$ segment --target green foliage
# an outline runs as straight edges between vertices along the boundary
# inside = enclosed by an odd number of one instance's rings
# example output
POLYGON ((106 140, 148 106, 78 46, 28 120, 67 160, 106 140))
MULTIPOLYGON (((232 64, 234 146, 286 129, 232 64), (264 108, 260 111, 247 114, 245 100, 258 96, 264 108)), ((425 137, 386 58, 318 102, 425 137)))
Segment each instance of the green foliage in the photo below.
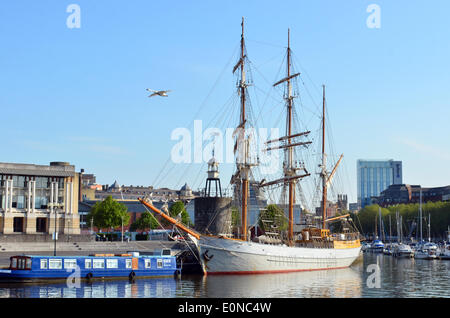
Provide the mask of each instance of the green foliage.
POLYGON ((193 225, 182 201, 178 201, 176 202, 170 206, 169 211, 169 215, 174 218, 181 216, 181 221, 184 225, 191 226, 193 225))
POLYGON ((239 210, 239 208, 235 206, 234 205, 231 209, 232 213, 232 226, 235 227, 240 226, 241 222, 241 218, 239 210))
MULTIPOLYGON (((442 237, 450 224, 450 202, 428 202, 422 204, 423 228, 424 237, 428 236, 425 224, 428 222, 428 214, 431 218, 431 223, 430 228, 432 237, 442 237)), ((409 231, 408 227, 412 221, 418 222, 419 210, 419 204, 415 204, 401 204, 380 209, 382 210, 382 218, 386 229, 388 232, 389 220, 389 214, 391 218, 392 230, 393 235, 396 235, 396 211, 402 216, 403 222, 404 235, 407 235, 409 231)), ((377 223, 379 223, 378 214, 378 205, 370 205, 372 206, 367 206, 359 211, 356 216, 360 222, 364 234, 373 233, 375 228, 375 217, 377 217, 377 223)))
POLYGON ((122 225, 122 221, 124 226, 128 224, 130 220, 130 216, 127 212, 127 207, 123 204, 118 202, 111 197, 113 196, 109 196, 100 202, 96 202, 94 206, 91 208, 90 212, 87 217, 87 221, 90 225, 92 219, 92 224, 99 229, 109 229, 118 227, 122 225))
MULTIPOLYGON (((379 205, 375 204, 375 205, 366 206, 366 207, 360 210, 357 216, 358 219, 362 228, 362 232, 365 233, 375 233, 375 222, 377 222, 377 233, 379 233, 379 205)), ((386 208, 381 208, 382 219, 389 214, 389 210, 385 209, 386 208)))
POLYGON ((145 213, 141 214, 140 218, 133 223, 130 227, 130 231, 142 230, 144 231, 148 229, 154 229, 158 227, 159 226, 158 222, 152 214, 153 213, 147 212, 143 212, 145 213))
POLYGON ((271 204, 266 207, 266 210, 262 211, 259 216, 258 226, 267 231, 272 231, 276 228, 277 231, 284 231, 288 229, 288 221, 285 215, 283 210, 275 204, 271 204), (272 223, 264 223, 263 220, 272 221, 272 223), (271 225, 275 228, 266 228, 271 225))
POLYGON ((176 217, 181 213, 186 210, 183 202, 181 201, 177 201, 170 206, 169 211, 169 215, 172 217, 176 217))

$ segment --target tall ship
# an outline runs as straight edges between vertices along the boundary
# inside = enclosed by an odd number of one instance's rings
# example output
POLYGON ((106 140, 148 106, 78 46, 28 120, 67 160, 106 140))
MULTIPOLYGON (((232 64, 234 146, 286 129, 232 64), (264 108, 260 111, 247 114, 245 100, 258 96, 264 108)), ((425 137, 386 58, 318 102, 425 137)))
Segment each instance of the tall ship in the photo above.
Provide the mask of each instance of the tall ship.
POLYGON ((244 35, 244 19, 242 19, 242 29, 240 45, 240 58, 233 68, 233 73, 239 72, 240 78, 237 85, 240 102, 240 120, 235 132, 235 157, 236 169, 231 182, 239 196, 240 220, 240 231, 234 236, 203 234, 187 227, 158 209, 148 199, 140 198, 141 203, 183 231, 193 240, 203 272, 207 274, 257 274, 336 269, 349 267, 360 255, 361 246, 358 232, 345 227, 341 233, 331 233, 329 223, 338 220, 348 220, 349 214, 327 218, 327 189, 342 156, 331 173, 327 173, 325 147, 325 85, 323 89, 322 143, 321 173, 320 171, 322 196, 320 225, 310 225, 294 233, 294 207, 296 203, 296 184, 310 175, 303 165, 299 164, 295 157, 294 147, 305 147, 312 142, 298 140, 309 135, 309 131, 302 132, 294 131, 293 119, 294 113, 294 100, 292 82, 301 73, 293 73, 291 67, 290 31, 288 36, 286 76, 272 86, 285 85, 284 95, 286 114, 285 136, 265 142, 267 151, 282 149, 284 153, 283 173, 280 178, 270 181, 263 180, 258 183, 260 188, 270 189, 271 186, 278 185, 283 188, 287 198, 287 235, 282 235, 266 230, 262 236, 252 238, 248 227, 249 183, 253 170, 259 161, 251 159, 251 153, 248 129, 247 109, 246 54, 244 35))

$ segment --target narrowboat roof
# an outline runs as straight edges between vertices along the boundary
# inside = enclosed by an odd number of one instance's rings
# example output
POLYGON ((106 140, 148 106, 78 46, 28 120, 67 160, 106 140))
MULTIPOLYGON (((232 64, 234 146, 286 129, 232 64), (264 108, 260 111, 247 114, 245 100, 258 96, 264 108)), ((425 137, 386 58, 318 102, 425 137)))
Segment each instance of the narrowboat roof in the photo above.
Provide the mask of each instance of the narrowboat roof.
POLYGON ((91 255, 79 256, 81 255, 72 255, 74 256, 68 255, 61 256, 45 255, 28 255, 25 254, 21 255, 14 255, 10 257, 20 257, 41 258, 72 258, 70 259, 77 258, 123 258, 127 257, 138 258, 149 258, 174 257, 176 256, 166 255, 144 255, 134 256, 130 254, 124 255, 101 254, 91 255))

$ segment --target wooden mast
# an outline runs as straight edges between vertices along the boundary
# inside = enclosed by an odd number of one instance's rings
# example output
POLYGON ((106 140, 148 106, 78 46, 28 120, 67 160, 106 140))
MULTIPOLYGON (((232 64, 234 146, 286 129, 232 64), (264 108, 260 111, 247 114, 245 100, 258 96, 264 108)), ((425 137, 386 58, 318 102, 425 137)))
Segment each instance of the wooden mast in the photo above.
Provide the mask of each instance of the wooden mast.
MULTIPOLYGON (((287 86, 288 92, 287 101, 288 101, 287 105, 288 109, 287 114, 287 130, 286 135, 291 137, 292 133, 292 94, 291 77, 290 70, 291 64, 290 57, 291 59, 290 44, 290 29, 288 29, 288 36, 287 59, 287 86)), ((295 201, 295 179, 290 179, 289 183, 289 225, 288 238, 289 242, 293 242, 293 229, 294 215, 293 213, 295 201)), ((291 143, 291 138, 288 138, 288 146, 287 150, 288 154, 288 162, 287 169, 285 172, 285 177, 291 177, 295 171, 293 169, 293 147, 290 147, 291 143)))
POLYGON ((295 166, 293 156, 294 156, 293 149, 296 146, 306 146, 312 142, 296 142, 292 140, 294 138, 308 135, 310 131, 292 134, 293 116, 293 101, 294 97, 292 93, 292 85, 291 80, 301 74, 299 73, 291 74, 291 60, 290 37, 290 29, 288 29, 287 63, 287 64, 287 76, 272 85, 275 86, 286 82, 287 90, 285 97, 287 110, 286 119, 286 136, 276 139, 267 141, 266 144, 277 142, 281 143, 281 145, 272 146, 267 148, 266 151, 284 148, 284 152, 285 156, 283 165, 284 171, 284 177, 274 181, 262 183, 258 186, 263 187, 281 183, 288 186, 288 213, 289 217, 288 238, 289 244, 293 245, 294 239, 294 216, 295 194, 295 185, 298 179, 311 175, 303 168, 305 174, 301 175, 297 175, 297 170, 301 169, 295 166))
POLYGON ((241 134, 241 150, 243 150, 243 164, 240 168, 241 177, 242 183, 241 193, 242 197, 241 202, 242 203, 241 210, 241 228, 241 239, 247 241, 247 230, 248 188, 248 177, 249 171, 247 163, 247 157, 248 153, 247 144, 245 138, 246 109, 245 106, 246 101, 246 97, 245 68, 245 53, 244 30, 244 19, 242 16, 242 21, 241 25, 242 29, 241 36, 241 53, 240 58, 241 78, 239 87, 240 89, 241 111, 240 127, 242 128, 241 134))
POLYGON ((288 29, 287 63, 287 76, 273 85, 273 87, 285 82, 287 86, 286 104, 287 108, 286 121, 286 136, 273 140, 268 141, 266 144, 274 142, 286 142, 282 145, 267 148, 266 150, 272 150, 284 148, 285 153, 284 172, 284 178, 263 184, 261 186, 269 185, 280 182, 283 182, 288 185, 288 214, 289 218, 288 231, 288 240, 289 244, 293 244, 294 240, 294 216, 295 194, 295 186, 297 179, 309 176, 309 172, 301 176, 297 175, 298 168, 294 167, 293 152, 295 146, 304 146, 309 144, 312 142, 301 142, 293 143, 292 138, 308 135, 309 131, 307 132, 292 134, 293 114, 293 101, 294 97, 292 93, 292 85, 291 80, 301 74, 300 73, 292 74, 291 76, 291 60, 290 37, 290 29, 288 29))
POLYGON ((241 111, 241 120, 240 125, 242 125, 242 128, 245 129, 245 100, 245 70, 244 66, 245 62, 244 57, 245 59, 245 52, 244 31, 244 19, 242 16, 242 20, 241 27, 242 28, 241 35, 241 53, 240 57, 241 79, 240 83, 241 111))
POLYGON ((173 218, 163 212, 147 202, 143 199, 138 197, 138 201, 153 211, 172 224, 184 231, 188 233, 197 239, 201 238, 200 237, 200 234, 190 229, 181 223, 180 221, 173 218))
POLYGON ((330 184, 333 177, 343 157, 342 153, 340 157, 330 174, 329 175, 326 168, 327 162, 327 156, 325 152, 325 120, 326 108, 325 89, 325 85, 322 85, 323 89, 323 96, 322 131, 322 165, 321 163, 322 169, 321 173, 322 181, 322 229, 326 229, 327 219, 327 193, 328 185, 330 184))
POLYGON ((322 126, 322 174, 321 172, 322 178, 322 229, 326 229, 326 216, 327 194, 327 180, 326 165, 325 142, 325 85, 322 85, 323 89, 323 103, 322 126))

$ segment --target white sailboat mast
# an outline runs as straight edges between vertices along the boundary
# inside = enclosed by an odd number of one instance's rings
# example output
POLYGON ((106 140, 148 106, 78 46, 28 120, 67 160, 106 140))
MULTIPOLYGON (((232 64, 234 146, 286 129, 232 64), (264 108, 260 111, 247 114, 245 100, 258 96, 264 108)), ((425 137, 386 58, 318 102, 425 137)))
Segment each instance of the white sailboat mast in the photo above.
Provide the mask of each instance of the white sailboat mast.
POLYGON ((420 226, 420 239, 421 243, 423 241, 422 224, 422 191, 420 188, 419 210, 420 226))

